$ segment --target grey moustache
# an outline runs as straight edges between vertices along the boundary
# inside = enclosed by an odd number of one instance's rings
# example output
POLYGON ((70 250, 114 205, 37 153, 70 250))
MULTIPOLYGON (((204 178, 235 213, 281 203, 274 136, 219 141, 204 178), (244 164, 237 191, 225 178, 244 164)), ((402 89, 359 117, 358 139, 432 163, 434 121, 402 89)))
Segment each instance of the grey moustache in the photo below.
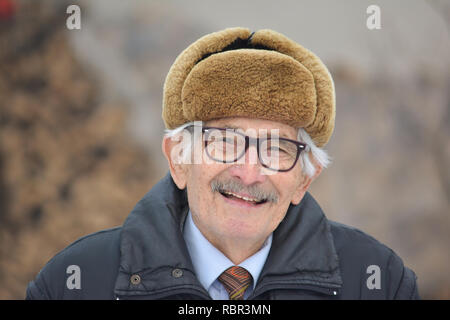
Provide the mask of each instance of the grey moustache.
POLYGON ((245 186, 241 182, 234 180, 224 181, 220 181, 216 179, 211 182, 211 188, 213 192, 220 192, 222 193, 227 191, 234 193, 238 193, 242 192, 247 194, 253 198, 259 201, 266 201, 276 203, 278 202, 278 194, 272 190, 272 192, 266 191, 260 188, 260 186, 256 185, 245 186))

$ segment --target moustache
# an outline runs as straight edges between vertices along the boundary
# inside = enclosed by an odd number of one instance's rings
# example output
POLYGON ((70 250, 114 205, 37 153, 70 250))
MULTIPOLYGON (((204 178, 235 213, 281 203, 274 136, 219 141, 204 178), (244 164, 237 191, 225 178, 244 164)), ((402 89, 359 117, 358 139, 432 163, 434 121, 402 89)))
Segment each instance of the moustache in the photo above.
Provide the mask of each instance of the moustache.
POLYGON ((246 193, 258 202, 269 202, 278 203, 278 193, 274 190, 267 190, 263 189, 260 185, 256 184, 251 185, 247 186, 238 180, 232 179, 222 181, 217 178, 211 181, 211 188, 213 192, 226 193, 226 192, 239 193, 246 193))

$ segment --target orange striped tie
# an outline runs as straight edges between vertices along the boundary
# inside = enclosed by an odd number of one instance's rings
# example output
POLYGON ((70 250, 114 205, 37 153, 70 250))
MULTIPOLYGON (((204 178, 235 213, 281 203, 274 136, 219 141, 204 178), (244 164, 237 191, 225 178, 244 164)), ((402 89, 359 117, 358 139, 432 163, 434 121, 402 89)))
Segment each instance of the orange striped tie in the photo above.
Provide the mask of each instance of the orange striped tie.
POLYGON ((252 277, 246 269, 238 266, 233 266, 224 271, 219 277, 218 280, 223 284, 229 295, 230 300, 243 300, 244 292, 248 288, 252 281, 252 277))

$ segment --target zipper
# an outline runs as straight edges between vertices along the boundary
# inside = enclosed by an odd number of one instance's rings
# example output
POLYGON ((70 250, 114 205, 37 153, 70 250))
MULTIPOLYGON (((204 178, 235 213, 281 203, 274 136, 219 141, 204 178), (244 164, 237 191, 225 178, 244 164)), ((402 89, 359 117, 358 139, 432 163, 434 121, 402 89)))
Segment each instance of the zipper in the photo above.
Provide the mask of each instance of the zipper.
POLYGON ((288 285, 285 283, 282 284, 277 282, 278 283, 269 283, 265 284, 254 290, 248 299, 253 300, 265 293, 271 291, 279 289, 288 290, 298 290, 311 291, 316 293, 323 294, 331 296, 337 296, 341 287, 340 285, 330 284, 319 285, 315 284, 302 284, 288 285))
POLYGON ((157 300, 166 299, 180 294, 184 295, 189 296, 189 299, 211 300, 211 296, 210 298, 209 295, 205 294, 203 290, 199 289, 193 289, 189 290, 172 290, 165 294, 157 295, 159 294, 147 294, 137 295, 133 294, 127 295, 121 295, 115 294, 115 300, 131 300, 135 299, 144 300, 155 300, 155 296, 157 300))

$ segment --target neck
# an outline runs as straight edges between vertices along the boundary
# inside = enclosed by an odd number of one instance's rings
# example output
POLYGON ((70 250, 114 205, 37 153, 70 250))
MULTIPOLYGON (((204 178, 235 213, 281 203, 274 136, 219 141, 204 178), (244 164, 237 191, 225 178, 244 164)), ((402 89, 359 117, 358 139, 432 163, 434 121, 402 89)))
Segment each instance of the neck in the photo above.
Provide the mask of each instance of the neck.
POLYGON ((236 235, 217 235, 204 227, 200 221, 198 221, 194 215, 192 217, 194 223, 202 234, 210 243, 227 257, 233 264, 237 265, 253 255, 261 249, 268 236, 252 237, 236 237, 236 235))

